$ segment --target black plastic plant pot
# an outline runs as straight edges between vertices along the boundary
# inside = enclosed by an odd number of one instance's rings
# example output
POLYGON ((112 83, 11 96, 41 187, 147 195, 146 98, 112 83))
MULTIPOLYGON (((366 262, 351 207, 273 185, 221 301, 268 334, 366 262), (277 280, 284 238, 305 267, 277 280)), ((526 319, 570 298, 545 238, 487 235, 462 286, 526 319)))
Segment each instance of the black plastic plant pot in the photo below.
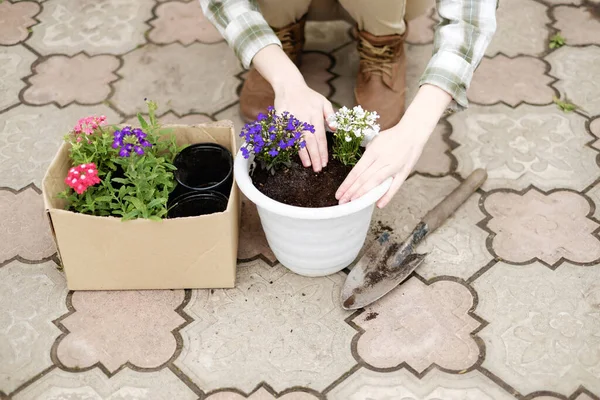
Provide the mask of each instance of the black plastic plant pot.
POLYGON ((177 182, 186 191, 202 192, 207 191, 216 191, 221 193, 227 197, 229 197, 233 181, 233 158, 231 152, 224 147, 214 143, 199 143, 188 146, 177 155, 173 163, 177 169, 174 174, 177 182))
POLYGON ((222 212, 227 209, 228 202, 228 198, 220 192, 210 191, 203 192, 189 192, 178 197, 168 204, 169 209, 167 215, 168 219, 176 218, 191 217, 205 215, 222 212))

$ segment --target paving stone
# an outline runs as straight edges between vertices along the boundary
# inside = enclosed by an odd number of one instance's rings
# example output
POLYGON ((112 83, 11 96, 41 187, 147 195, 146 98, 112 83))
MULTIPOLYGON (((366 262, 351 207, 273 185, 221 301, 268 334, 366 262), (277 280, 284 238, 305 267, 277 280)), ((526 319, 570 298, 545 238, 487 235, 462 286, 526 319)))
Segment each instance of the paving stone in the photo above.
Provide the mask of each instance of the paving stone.
POLYGON ((62 106, 75 102, 86 104, 101 103, 110 93, 111 89, 110 84, 119 78, 115 73, 119 66, 119 61, 115 56, 103 55, 91 57, 84 54, 79 54, 73 57, 61 56, 52 56, 34 67, 34 75, 29 78, 30 85, 24 93, 24 100, 32 104, 46 104, 55 102, 62 106))
POLYGON ((413 170, 423 173, 434 175, 444 175, 450 172, 450 168, 452 163, 452 159, 447 153, 450 149, 444 138, 449 132, 449 126, 443 123, 441 123, 436 126, 423 150, 422 154, 413 170))
POLYGON ((500 262, 476 280, 473 286, 479 295, 479 302, 475 312, 490 323, 477 334, 485 341, 486 357, 483 363, 484 367, 524 395, 541 390, 549 390, 567 396, 574 392, 581 384, 593 393, 600 393, 600 382, 597 378, 600 373, 600 339, 597 334, 600 329, 600 321, 597 310, 600 303, 600 270, 599 266, 583 267, 564 263, 557 270, 553 271, 537 262, 522 266, 514 266, 500 262))
POLYGON ((37 23, 35 19, 36 14, 40 11, 40 5, 30 2, 13 3, 5 1, 0 4, 0 45, 13 45, 23 41, 29 36, 29 28, 37 23))
MULTIPOLYGON (((25 85, 22 79, 31 74, 30 68, 32 64, 36 59, 35 55, 22 46, 18 45, 10 47, 0 47, 0 93, 3 93, 0 97, 0 111, 13 105, 19 103, 19 93, 25 85)), ((0 6, 5 3, 0 3, 0 6)))
POLYGON ((196 395, 168 369, 164 369, 154 372, 136 372, 126 368, 114 376, 109 378, 98 369, 93 369, 85 372, 71 373, 56 369, 41 378, 15 396, 15 400, 98 400, 102 399, 111 400, 162 400, 166 399, 189 400, 198 399, 196 395))
POLYGON ((155 368, 167 362, 173 355, 176 349, 176 339, 172 332, 186 321, 174 310, 180 306, 184 298, 184 292, 180 290, 152 291, 78 291, 73 294, 72 303, 75 312, 60 322, 70 333, 61 340, 57 349, 57 355, 61 363, 68 368, 86 368, 100 362, 108 371, 113 372, 127 362, 139 368, 155 368))
POLYGON ((600 47, 596 46, 591 46, 579 48, 565 46, 551 53, 545 58, 551 65, 551 69, 550 74, 560 79, 552 85, 573 103, 582 108, 590 115, 600 115, 600 73, 598 66, 600 62, 600 47))
POLYGON ((89 55, 93 55, 106 53, 113 54, 121 54, 133 49, 137 46, 145 43, 144 33, 148 27, 145 22, 151 18, 151 11, 154 3, 149 1, 134 2, 126 0, 99 0, 92 2, 84 2, 77 0, 55 0, 45 3, 42 11, 37 17, 41 22, 34 28, 32 37, 27 41, 31 46, 43 55, 60 53, 68 55, 73 55, 83 51, 89 55))
POLYGON ((344 320, 349 314, 340 307, 340 290, 345 275, 341 273, 321 278, 308 278, 294 274, 280 265, 271 268, 260 259, 238 267, 237 285, 235 289, 208 291, 194 291, 190 302, 184 310, 196 320, 181 331, 184 347, 175 364, 199 386, 208 391, 233 385, 247 394, 263 381, 279 392, 292 387, 303 386, 317 390, 322 390, 350 369, 355 363, 350 350, 351 341, 356 332, 344 320))
POLYGON ((157 18, 149 23, 155 28, 149 32, 149 38, 156 43, 166 44, 176 42, 186 45, 188 45, 196 41, 203 43, 214 43, 224 40, 212 23, 203 16, 199 1, 193 1, 186 3, 175 1, 170 1, 159 5, 156 11, 157 18))
POLYGON ((39 264, 31 265, 14 261, 0 268, 0 361, 0 390, 8 394, 33 377, 52 365, 50 351, 53 343, 61 332, 52 322, 68 311, 65 302, 67 291, 64 276, 58 271, 54 262, 50 261, 39 264))
POLYGON ((253 400, 273 400, 277 399, 284 400, 316 400, 319 398, 309 393, 298 391, 289 392, 281 396, 274 396, 265 389, 261 388, 248 396, 245 396, 236 392, 228 391, 224 391, 212 394, 207 397, 206 400, 242 400, 246 399, 253 400))
POLYGON ((576 113, 563 113, 554 106, 537 107, 523 104, 513 109, 500 104, 495 106, 483 107, 472 105, 469 110, 451 115, 448 119, 453 128, 451 139, 460 145, 452 151, 458 161, 457 172, 464 178, 475 169, 482 167, 487 169, 488 179, 483 186, 485 190, 500 188, 524 189, 532 184, 543 190, 562 188, 582 190, 594 181, 598 174, 598 167, 595 160, 597 153, 586 145, 590 140, 590 136, 585 130, 585 119, 576 113))
POLYGON ((148 98, 160 104, 168 104, 171 110, 181 115, 192 113, 203 113, 212 114, 237 101, 236 89, 241 82, 234 76, 241 71, 241 67, 234 54, 225 43, 213 44, 209 45, 197 43, 184 47, 178 43, 165 46, 147 45, 123 56, 124 66, 118 71, 123 78, 115 84, 115 93, 111 101, 127 115, 145 111, 144 98, 148 98), (186 58, 186 62, 177 61, 186 58))
POLYGON ((495 233, 492 244, 497 255, 505 260, 513 262, 527 262, 534 259, 538 259, 552 265, 562 259, 583 263, 594 262, 600 258, 600 241, 594 233, 600 225, 587 217, 590 211, 590 205, 583 196, 569 191, 559 191, 546 195, 534 189, 530 189, 524 195, 497 192, 487 197, 484 206, 493 218, 487 223, 488 228, 495 233))
POLYGON ((576 45, 583 45, 600 44, 600 18, 595 17, 589 10, 584 7, 561 6, 554 8, 553 13, 556 20, 554 27, 560 31, 561 35, 565 38, 567 45, 571 46, 576 45))
POLYGON ((393 372, 381 373, 362 368, 332 390, 327 397, 331 400, 362 400, 366 399, 389 400, 397 399, 408 400, 508 400, 515 399, 477 371, 473 371, 463 374, 450 374, 434 369, 427 374, 420 380, 405 369, 393 372))
POLYGON ((305 29, 306 43, 304 49, 306 51, 318 51, 329 52, 351 42, 353 40, 349 33, 351 26, 346 21, 307 21, 305 29))
POLYGON ((0 220, 2 224, 0 231, 0 264, 10 259, 18 256, 28 260, 40 260, 52 256, 56 251, 55 245, 50 232, 50 228, 44 213, 43 197, 30 187, 20 192, 16 193, 6 190, 0 190, 0 220))

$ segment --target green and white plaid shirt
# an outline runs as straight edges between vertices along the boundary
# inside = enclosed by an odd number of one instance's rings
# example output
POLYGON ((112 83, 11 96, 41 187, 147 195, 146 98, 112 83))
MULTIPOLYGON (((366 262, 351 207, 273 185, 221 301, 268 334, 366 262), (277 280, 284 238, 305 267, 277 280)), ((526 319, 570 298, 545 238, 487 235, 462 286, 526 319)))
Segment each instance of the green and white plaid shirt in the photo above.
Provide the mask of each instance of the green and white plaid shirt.
MULTIPOLYGON (((441 20, 436 29, 434 40, 434 52, 418 84, 431 84, 437 86, 451 94, 454 100, 452 108, 459 110, 468 107, 466 91, 470 84, 474 71, 478 66, 496 30, 496 12, 498 0, 436 0, 437 10, 441 20)), ((252 60, 256 53, 267 45, 274 44, 281 45, 280 41, 264 19, 255 0, 200 0, 204 14, 216 27, 231 47, 245 68, 249 68, 252 60)))

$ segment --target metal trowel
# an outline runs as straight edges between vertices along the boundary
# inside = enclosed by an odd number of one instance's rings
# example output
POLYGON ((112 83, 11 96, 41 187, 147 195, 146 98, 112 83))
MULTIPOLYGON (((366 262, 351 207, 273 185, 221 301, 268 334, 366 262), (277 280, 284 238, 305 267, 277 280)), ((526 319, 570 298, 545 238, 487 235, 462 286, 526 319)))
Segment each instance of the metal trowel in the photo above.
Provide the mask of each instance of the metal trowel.
POLYGON ((422 262, 427 254, 419 254, 414 252, 415 248, 429 233, 433 232, 445 222, 487 179, 487 172, 482 169, 477 169, 463 182, 434 208, 430 210, 403 243, 397 243, 390 241, 389 234, 385 233, 372 244, 354 266, 347 278, 341 294, 343 308, 347 310, 362 308, 376 301, 392 290, 408 277, 422 262))

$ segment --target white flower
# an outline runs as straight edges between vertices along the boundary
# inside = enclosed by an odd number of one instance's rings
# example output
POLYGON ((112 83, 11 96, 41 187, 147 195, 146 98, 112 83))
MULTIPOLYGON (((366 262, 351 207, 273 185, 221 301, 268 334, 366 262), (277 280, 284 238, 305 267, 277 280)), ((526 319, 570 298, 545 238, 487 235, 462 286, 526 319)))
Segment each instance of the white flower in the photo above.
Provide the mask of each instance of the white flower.
POLYGON ((352 141, 352 137, 350 135, 346 135, 345 138, 346 142, 350 142, 352 141))

